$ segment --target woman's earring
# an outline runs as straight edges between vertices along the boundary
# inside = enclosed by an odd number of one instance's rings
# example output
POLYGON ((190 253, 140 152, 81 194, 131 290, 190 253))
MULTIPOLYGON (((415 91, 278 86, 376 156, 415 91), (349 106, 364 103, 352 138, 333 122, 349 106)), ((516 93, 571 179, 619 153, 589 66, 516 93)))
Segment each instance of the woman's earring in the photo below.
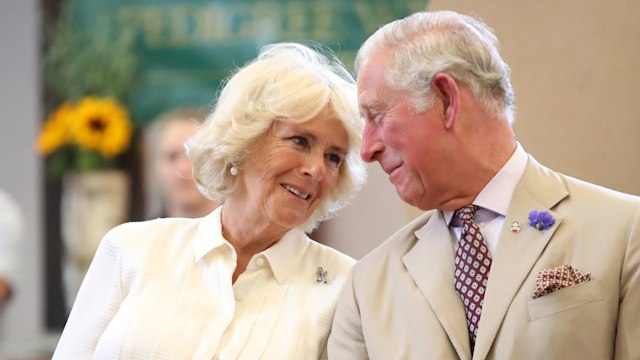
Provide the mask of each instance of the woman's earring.
POLYGON ((237 176, 238 172, 238 169, 234 166, 233 165, 230 169, 230 174, 233 176, 237 176))

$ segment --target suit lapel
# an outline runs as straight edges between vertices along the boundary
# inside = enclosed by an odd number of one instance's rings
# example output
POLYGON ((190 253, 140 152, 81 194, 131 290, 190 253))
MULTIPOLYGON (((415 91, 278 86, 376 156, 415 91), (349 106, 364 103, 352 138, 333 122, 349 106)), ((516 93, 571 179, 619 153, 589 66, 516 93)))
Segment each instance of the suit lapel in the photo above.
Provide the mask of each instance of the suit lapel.
POLYGON ((403 257, 403 261, 409 273, 424 296, 429 303, 448 336, 460 359, 471 359, 471 353, 466 319, 462 303, 454 289, 453 281, 454 277, 454 254, 452 246, 450 233, 441 212, 437 211, 433 214, 425 225, 415 233, 418 239, 416 245, 403 257))
POLYGON ((483 313, 479 325, 479 332, 474 353, 474 359, 483 359, 487 356, 505 316, 513 299, 563 219, 549 210, 567 196, 568 192, 557 175, 539 164, 530 156, 527 167, 514 193, 510 203, 493 261, 483 307, 483 313), (528 214, 534 210, 545 210, 550 212, 556 221, 553 227, 545 231, 540 231, 528 225, 528 214), (512 233, 509 226, 514 222, 518 222, 522 230, 518 233, 512 233))

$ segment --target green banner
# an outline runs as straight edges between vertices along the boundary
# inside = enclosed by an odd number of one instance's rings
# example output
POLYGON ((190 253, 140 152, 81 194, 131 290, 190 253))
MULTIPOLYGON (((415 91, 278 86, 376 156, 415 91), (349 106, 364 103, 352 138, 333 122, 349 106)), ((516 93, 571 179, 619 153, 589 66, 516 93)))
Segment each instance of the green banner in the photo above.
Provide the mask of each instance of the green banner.
POLYGON ((213 105, 219 84, 230 72, 256 56, 258 49, 266 44, 283 41, 317 42, 331 49, 351 69, 357 48, 367 37, 385 23, 426 8, 426 0, 356 0, 288 1, 284 0, 258 1, 224 1, 116 0, 75 0, 73 12, 74 31, 86 33, 100 32, 113 38, 133 33, 135 41, 134 49, 138 59, 135 78, 127 100, 135 123, 141 125, 150 121, 161 112, 178 105, 213 105))

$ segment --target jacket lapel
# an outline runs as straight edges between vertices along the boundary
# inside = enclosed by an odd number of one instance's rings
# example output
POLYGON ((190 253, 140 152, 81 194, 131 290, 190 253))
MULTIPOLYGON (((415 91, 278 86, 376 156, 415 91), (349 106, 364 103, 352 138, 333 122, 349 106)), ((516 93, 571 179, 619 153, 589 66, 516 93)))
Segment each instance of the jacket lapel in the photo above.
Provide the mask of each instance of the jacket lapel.
POLYGON ((483 359, 487 356, 505 316, 513 299, 561 222, 561 218, 550 209, 567 196, 568 192, 558 176, 548 169, 543 167, 529 155, 527 167, 523 176, 515 190, 505 219, 492 265, 483 306, 483 313, 479 325, 479 332, 473 358, 478 359, 483 359), (532 210, 547 211, 556 219, 554 226, 545 231, 540 231, 528 225, 528 215, 532 210), (512 233, 509 226, 514 222, 519 222, 521 230, 517 233, 512 233))
POLYGON ((462 303, 454 289, 453 281, 454 277, 454 254, 451 239, 451 235, 440 211, 434 211, 425 225, 414 233, 418 240, 413 248, 403 257, 403 261, 409 273, 424 296, 429 303, 448 336, 460 359, 471 359, 471 353, 466 318, 462 303))

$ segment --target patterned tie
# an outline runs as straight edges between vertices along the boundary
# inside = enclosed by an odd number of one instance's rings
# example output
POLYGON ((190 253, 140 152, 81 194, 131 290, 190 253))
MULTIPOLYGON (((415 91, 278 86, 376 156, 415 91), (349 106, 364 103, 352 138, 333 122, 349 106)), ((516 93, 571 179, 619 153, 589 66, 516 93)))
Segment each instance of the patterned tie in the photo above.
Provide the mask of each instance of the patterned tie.
POLYGON ((472 353, 474 348, 478 331, 478 325, 480 320, 485 292, 492 261, 487 246, 479 229, 474 220, 474 215, 477 207, 473 205, 468 205, 458 210, 455 215, 462 221, 462 230, 460 239, 456 253, 455 264, 455 287, 457 292, 463 301, 467 317, 472 353))

